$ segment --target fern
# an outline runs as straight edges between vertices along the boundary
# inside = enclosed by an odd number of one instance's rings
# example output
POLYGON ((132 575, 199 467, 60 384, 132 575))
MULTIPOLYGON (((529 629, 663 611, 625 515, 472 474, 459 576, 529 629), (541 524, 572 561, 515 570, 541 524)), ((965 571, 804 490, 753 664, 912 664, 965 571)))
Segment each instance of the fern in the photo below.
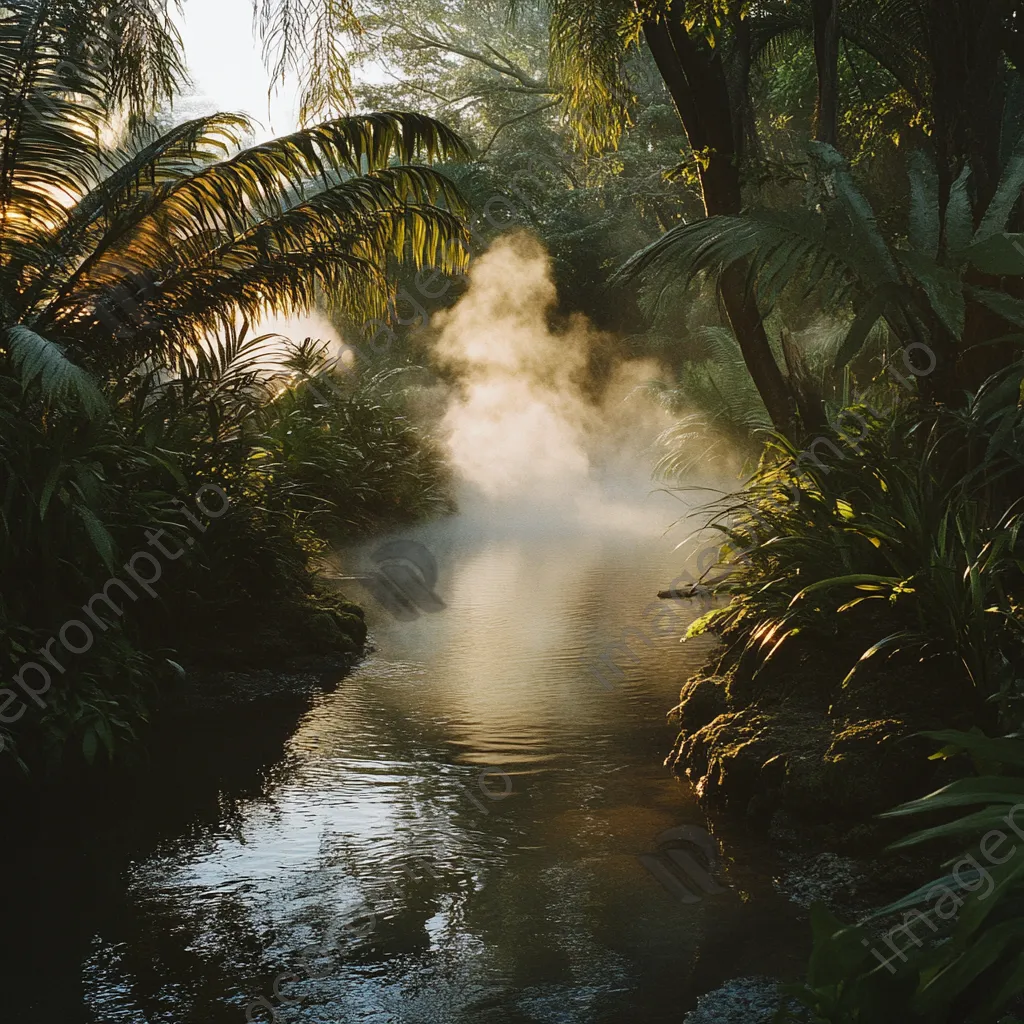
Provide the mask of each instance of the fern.
POLYGON ((1024 239, 1004 233, 1024 183, 1024 141, 1018 158, 1010 163, 976 233, 969 195, 970 170, 966 170, 953 186, 944 224, 938 222, 935 170, 916 158, 911 169, 912 210, 908 249, 892 247, 881 234, 875 214, 853 182, 848 165, 833 148, 821 143, 812 144, 813 164, 823 194, 816 209, 788 211, 756 210, 742 217, 715 217, 675 228, 628 260, 615 276, 618 282, 641 282, 658 297, 655 306, 702 274, 719 283, 728 269, 749 265, 748 283, 764 316, 768 316, 787 292, 800 305, 813 294, 827 313, 845 317, 851 304, 857 313, 844 343, 839 346, 834 369, 838 374, 858 353, 880 319, 904 342, 919 341, 921 325, 930 325, 956 342, 963 339, 969 302, 979 302, 1016 326, 1024 311, 1015 299, 970 287, 964 277, 973 267, 987 274, 1024 276, 1024 264, 1019 247, 1024 239), (938 238, 946 239, 940 254, 938 238))
POLYGON ((15 370, 19 373, 22 386, 26 391, 38 384, 42 401, 51 405, 60 403, 67 398, 75 399, 90 417, 98 418, 106 412, 106 402, 92 377, 82 368, 68 359, 62 347, 22 325, 15 325, 6 329, 5 338, 7 353, 15 370))

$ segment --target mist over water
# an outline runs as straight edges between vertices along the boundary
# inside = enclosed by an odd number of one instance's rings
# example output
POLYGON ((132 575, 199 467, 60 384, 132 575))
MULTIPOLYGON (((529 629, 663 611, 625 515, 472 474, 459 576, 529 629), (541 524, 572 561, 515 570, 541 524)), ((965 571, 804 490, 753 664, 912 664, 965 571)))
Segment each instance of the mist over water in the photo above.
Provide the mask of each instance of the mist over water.
POLYGON ((804 924, 772 884, 782 869, 772 850, 743 831, 723 833, 722 891, 694 904, 679 903, 643 865, 668 828, 704 826, 703 811, 662 765, 676 733, 665 717, 685 679, 706 659, 714 640, 705 636, 678 644, 700 606, 655 599, 687 562, 665 530, 688 509, 651 482, 654 443, 668 416, 635 391, 659 369, 642 361, 624 361, 595 394, 588 363, 597 335, 585 319, 554 320, 555 290, 546 253, 526 237, 501 242, 475 265, 468 295, 434 324, 436 358, 451 374, 442 423, 460 484, 461 516, 422 524, 338 553, 340 573, 353 582, 379 569, 372 555, 386 539, 420 543, 436 562, 438 605, 411 619, 397 617, 368 590, 345 590, 364 606, 375 647, 340 685, 319 690, 293 711, 256 712, 238 732, 215 718, 186 745, 174 737, 166 770, 118 818, 70 831, 63 818, 8 871, 23 882, 9 894, 15 918, 34 925, 0 936, 0 976, 9 1018, 28 1024, 119 1022, 368 1024, 676 1024, 698 995, 741 973, 792 977, 803 965, 804 924), (605 653, 621 671, 597 674, 595 666, 605 653), (25 986, 25 977, 46 977, 47 985, 25 986))
POLYGON ((557 295, 547 252, 527 234, 517 234, 500 239, 471 269, 469 291, 452 310, 434 317, 436 361, 459 379, 441 423, 453 467, 461 484, 460 505, 465 515, 495 517, 539 526, 572 525, 619 529, 663 529, 683 510, 677 501, 655 493, 651 477, 656 437, 672 422, 668 413, 639 390, 641 384, 659 375, 658 363, 646 360, 622 361, 595 398, 589 373, 592 349, 601 336, 580 314, 558 324, 554 320, 557 295))

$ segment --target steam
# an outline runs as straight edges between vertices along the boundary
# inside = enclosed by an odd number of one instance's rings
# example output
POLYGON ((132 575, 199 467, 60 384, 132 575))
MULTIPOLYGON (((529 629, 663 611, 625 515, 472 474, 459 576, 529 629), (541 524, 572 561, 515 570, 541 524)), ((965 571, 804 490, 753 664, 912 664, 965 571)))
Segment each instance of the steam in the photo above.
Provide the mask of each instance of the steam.
POLYGON ((546 251, 528 235, 513 235, 498 241, 472 268, 468 292, 453 309, 435 318, 437 360, 460 380, 442 422, 453 466, 465 487, 462 505, 529 503, 535 515, 539 506, 556 507, 568 518, 636 522, 636 506, 625 507, 617 495, 642 496, 650 492, 653 439, 671 422, 667 413, 637 392, 637 386, 659 375, 657 363, 636 361, 622 364, 597 396, 589 379, 590 355, 600 336, 583 316, 556 326, 551 322, 557 296, 546 251))

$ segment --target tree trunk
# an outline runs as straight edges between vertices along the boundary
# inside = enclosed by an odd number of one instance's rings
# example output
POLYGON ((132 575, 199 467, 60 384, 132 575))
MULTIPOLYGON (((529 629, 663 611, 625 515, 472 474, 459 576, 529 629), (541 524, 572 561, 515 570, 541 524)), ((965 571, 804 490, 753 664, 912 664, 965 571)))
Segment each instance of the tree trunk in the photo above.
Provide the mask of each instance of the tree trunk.
MULTIPOLYGON (((951 186, 965 166, 970 166, 975 225, 981 220, 998 187, 1002 171, 1003 118, 1007 99, 1007 78, 1002 53, 1012 6, 1009 0, 959 0, 929 11, 928 38, 929 77, 932 87, 933 136, 939 164, 940 204, 944 224, 951 186)), ((1018 357, 1014 345, 981 345, 1010 332, 1007 324, 984 307, 970 301, 961 345, 942 337, 943 345, 935 344, 940 364, 929 379, 922 381, 922 391, 935 400, 954 405, 962 403, 965 393, 976 388, 985 378, 1018 357)), ((996 280, 980 280, 982 287, 1001 287, 996 280)), ((1013 282, 1007 283, 1012 294, 1013 282)))
POLYGON ((838 145, 838 113, 839 87, 838 64, 840 35, 839 0, 813 0, 814 47, 817 71, 818 95, 815 122, 815 139, 833 146, 838 145))
MULTIPOLYGON (((740 214, 742 207, 740 171, 742 132, 738 132, 720 51, 702 48, 692 40, 683 27, 668 21, 649 19, 644 26, 645 38, 673 100, 697 162, 706 216, 740 214)), ((773 355, 756 302, 746 286, 746 268, 738 264, 724 273, 720 283, 723 304, 748 370, 776 429, 790 437, 795 436, 797 415, 794 397, 773 355)))

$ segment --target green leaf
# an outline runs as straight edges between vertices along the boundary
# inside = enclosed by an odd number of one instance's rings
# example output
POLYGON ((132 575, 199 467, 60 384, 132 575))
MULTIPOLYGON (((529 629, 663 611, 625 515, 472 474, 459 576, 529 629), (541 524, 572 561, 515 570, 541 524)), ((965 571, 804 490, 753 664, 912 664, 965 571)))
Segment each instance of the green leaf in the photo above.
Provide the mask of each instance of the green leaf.
MULTIPOLYGON (((1018 957, 1004 973, 1001 979, 997 981, 979 1009, 979 1014, 985 1016, 996 1013, 1007 1005, 1024 990, 1024 958, 1018 957)), ((1018 1018, 1008 1016, 1000 1019, 999 1024, 1021 1024, 1018 1018)))
POLYGON ((1018 326, 1024 327, 1024 301, 999 291, 968 286, 964 289, 967 297, 984 305, 1008 322, 1018 326))
POLYGON ((877 218, 870 204, 855 185, 847 161, 830 144, 814 141, 810 146, 812 157, 830 172, 837 197, 846 209, 853 227, 872 255, 877 274, 876 280, 898 281, 898 273, 889 248, 879 228, 877 218))
POLYGON ((899 630, 878 641, 866 650, 846 676, 841 685, 845 688, 851 683, 859 667, 865 662, 872 659, 879 654, 891 650, 893 654, 901 648, 897 645, 902 643, 909 647, 919 645, 921 641, 920 636, 909 630, 899 630))
POLYGON ((965 256, 970 264, 983 273, 995 276, 1017 276, 1024 275, 1024 233, 1000 233, 973 244, 967 249, 965 256))
POLYGON ((1011 944, 1024 937, 1024 920, 1006 922, 991 929, 981 936, 950 964, 927 982, 919 993, 917 1003, 928 1012, 947 1009, 961 993, 1000 958, 1011 944))
POLYGON ((113 734, 109 723, 105 717, 98 717, 95 723, 95 730, 107 753, 108 757, 113 757, 115 745, 113 734))
POLYGON ((898 817, 979 804, 994 805, 1001 802, 1011 804, 1024 803, 1024 778, 1000 776, 985 776, 961 779, 922 798, 908 802, 884 814, 883 817, 898 817))
POLYGON ((1021 740, 1008 738, 992 738, 979 733, 968 733, 952 730, 942 730, 921 733, 927 738, 949 745, 958 751, 967 752, 978 761, 998 763, 1024 769, 1024 744, 1021 740))
POLYGON ((1003 822, 1006 815, 1006 807, 1002 804, 977 811, 952 821, 916 832, 891 844, 890 849, 897 850, 906 848, 939 839, 948 839, 965 834, 972 835, 982 834, 996 827, 1003 822))
POLYGON ((960 912, 957 928, 956 941, 964 941, 978 930, 988 917, 1003 901, 1010 892, 1018 888, 1024 875, 1024 857, 1016 856, 1003 864, 988 867, 987 871, 992 881, 992 891, 986 894, 981 891, 972 894, 960 912))
POLYGON ((878 320, 884 316, 886 309, 891 302, 898 301, 902 291, 899 285, 888 283, 879 287, 858 314, 847 335, 837 353, 833 368, 838 374, 860 351, 878 320))
POLYGON ((900 581, 894 577, 887 577, 874 574, 852 574, 847 576, 833 577, 815 582, 802 589, 792 599, 788 607, 792 607, 807 596, 839 586, 856 586, 864 584, 878 584, 892 587, 900 581))
POLYGON ((147 456, 153 463, 167 471, 179 486, 184 489, 188 486, 184 475, 179 467, 177 457, 170 456, 165 457, 155 452, 148 452, 147 456))
POLYGON ((953 888, 958 886, 957 879, 951 874, 943 877, 931 880, 911 893, 901 898, 875 910, 861 921, 862 925, 928 904, 933 904, 936 888, 953 888))
POLYGON ((91 509, 77 502, 73 508, 82 521, 95 549, 100 556, 106 566, 111 572, 115 572, 115 548, 113 539, 108 530, 91 509))
POLYGON ((957 274, 945 267, 941 267, 932 259, 922 254, 902 250, 897 252, 898 258, 924 289, 931 307, 954 338, 960 339, 964 331, 966 316, 966 303, 961 282, 957 274))
POLYGON ((19 371, 22 387, 27 389, 37 382, 44 398, 49 403, 57 402, 70 395, 77 398, 83 409, 92 418, 98 418, 106 412, 106 402, 96 384, 87 372, 67 358, 62 347, 22 325, 13 325, 7 329, 5 336, 13 365, 19 371))
POLYGON ((996 193, 989 205, 974 237, 976 244, 992 237, 1005 230, 1015 207, 1019 201, 1024 187, 1024 136, 1018 142, 1009 160, 998 185, 996 193))
POLYGON ((45 521, 48 508, 53 494, 61 475, 62 470, 66 467, 59 461, 53 468, 48 476, 41 495, 39 505, 39 512, 40 522, 45 521))
POLYGON ((807 982, 813 988, 837 985, 854 975, 857 969, 870 954, 861 943, 862 934, 859 929, 847 927, 820 902, 811 906, 811 922, 813 938, 813 947, 808 967, 807 982))
POLYGON ((952 265, 961 266, 964 260, 964 253, 972 243, 973 233, 973 213, 968 188, 971 172, 970 166, 966 166, 951 188, 949 200, 947 204, 945 222, 945 243, 947 262, 952 265))
POLYGON ((717 622, 725 617, 728 609, 719 608, 721 609, 714 609, 704 614, 690 624, 685 635, 686 639, 691 639, 695 637, 703 635, 713 630, 717 622))

